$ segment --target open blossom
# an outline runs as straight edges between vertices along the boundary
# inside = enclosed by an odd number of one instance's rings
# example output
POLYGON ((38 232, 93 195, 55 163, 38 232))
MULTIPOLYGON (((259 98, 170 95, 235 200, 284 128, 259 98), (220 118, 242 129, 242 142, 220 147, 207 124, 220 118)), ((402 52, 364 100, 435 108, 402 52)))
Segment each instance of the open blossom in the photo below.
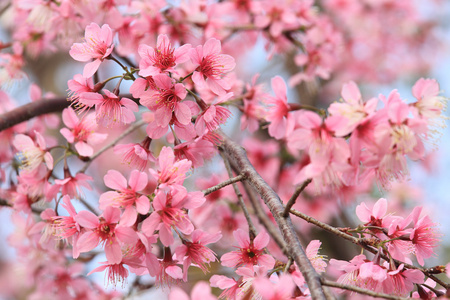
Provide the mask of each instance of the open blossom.
POLYGON ((434 79, 428 79, 420 78, 415 84, 412 89, 413 95, 418 101, 412 104, 417 110, 420 116, 427 118, 439 118, 442 112, 446 106, 445 97, 439 95, 439 86, 438 82, 434 79))
POLYGON ((238 280, 221 275, 213 275, 210 279, 210 283, 212 287, 216 287, 223 290, 219 297, 221 299, 228 299, 232 300, 239 299, 238 294, 239 296, 241 291, 240 287, 242 283, 242 277, 238 280))
POLYGON ((148 197, 137 192, 144 190, 148 183, 148 177, 146 173, 140 172, 137 170, 133 170, 130 175, 128 182, 122 174, 115 170, 109 170, 107 174, 104 177, 104 184, 115 191, 109 191, 102 194, 99 200, 100 208, 104 209, 109 206, 125 209, 124 215, 129 216, 132 221, 129 222, 133 225, 138 213, 145 215, 147 214, 150 208, 150 203, 148 197))
POLYGON ((148 162, 153 162, 156 160, 153 155, 149 148, 150 146, 151 139, 147 137, 142 144, 136 143, 124 144, 116 145, 114 148, 114 154, 121 154, 123 163, 128 164, 132 168, 136 169, 142 172, 147 166, 148 162))
POLYGON ((133 101, 125 97, 120 98, 109 90, 103 89, 104 95, 97 93, 83 93, 83 97, 78 100, 89 107, 95 106, 96 119, 97 123, 105 127, 111 127, 117 125, 121 125, 128 124, 135 121, 135 116, 133 112, 137 112, 139 109, 137 104, 133 101))
POLYGON ((81 187, 84 187, 92 191, 92 188, 88 182, 93 180, 93 178, 83 173, 78 173, 74 176, 71 175, 69 171, 64 179, 55 179, 55 184, 61 186, 61 191, 63 195, 68 195, 72 198, 76 198, 78 196, 82 193, 81 187))
POLYGON ((159 189, 153 201, 153 206, 154 210, 150 217, 144 220, 142 227, 142 231, 149 236, 153 234, 154 230, 159 230, 159 236, 162 243, 166 246, 173 244, 174 240, 172 232, 172 227, 176 227, 181 232, 186 235, 193 233, 194 227, 190 219, 185 210, 198 207, 205 202, 204 194, 200 192, 187 193, 185 187, 179 186, 176 188, 172 189, 167 193, 159 189))
POLYGON ((410 239, 412 243, 413 252, 416 256, 417 260, 420 265, 424 265, 424 258, 428 258, 434 255, 434 248, 438 247, 439 238, 439 234, 436 228, 437 224, 433 222, 428 216, 426 216, 419 218, 420 213, 423 208, 419 207, 412 212, 413 218, 414 226, 412 231, 410 235, 410 239))
POLYGON ((233 93, 227 93, 219 97, 219 101, 215 104, 211 105, 198 116, 195 123, 195 127, 196 131, 199 136, 205 134, 205 128, 210 132, 216 130, 220 125, 225 123, 228 119, 232 113, 225 107, 218 105, 226 101, 233 96, 233 93))
POLYGON ((68 100, 72 102, 71 106, 77 111, 84 112, 88 107, 80 101, 80 97, 82 97, 83 93, 90 92, 95 92, 94 87, 93 79, 84 77, 80 74, 76 74, 73 78, 67 82, 69 90, 68 96, 69 96, 68 100))
POLYGON ((343 173, 350 170, 350 166, 347 161, 350 157, 350 150, 346 141, 342 138, 338 138, 334 137, 333 132, 339 123, 338 119, 332 116, 327 118, 323 121, 319 115, 310 111, 302 111, 297 114, 297 118, 302 127, 295 130, 289 135, 288 144, 293 149, 299 149, 297 150, 307 149, 310 161, 309 164, 302 168, 295 178, 293 183, 297 184, 303 182, 309 178, 312 178, 317 193, 325 188, 330 187, 338 188, 342 186, 344 182, 343 173))
POLYGON ((137 240, 136 232, 132 228, 124 226, 118 224, 120 220, 120 209, 108 206, 105 210, 101 217, 99 217, 88 211, 81 211, 75 218, 79 225, 87 230, 82 233, 79 238, 77 244, 79 252, 87 252, 95 248, 99 243, 103 243, 107 260, 112 264, 119 263, 122 259, 121 243, 134 244, 137 240))
POLYGON ((114 48, 113 41, 113 36, 111 28, 106 24, 100 28, 97 24, 92 23, 86 27, 85 36, 85 43, 75 43, 71 48, 69 53, 76 61, 86 62, 92 59, 95 60, 85 65, 83 73, 84 78, 92 77, 99 67, 102 61, 108 57, 112 52, 114 48))
POLYGON ((250 241, 249 234, 241 229, 239 229, 232 233, 239 245, 239 251, 234 251, 224 254, 221 258, 222 265, 229 267, 236 267, 241 266, 252 267, 255 265, 259 265, 264 266, 270 269, 274 266, 275 261, 273 257, 268 254, 264 254, 264 249, 268 244, 270 239, 268 234, 263 231, 256 236, 254 240, 250 241))
POLYGON ((193 63, 197 66, 192 76, 193 82, 201 87, 208 87, 213 92, 218 95, 224 94, 226 90, 230 89, 232 87, 221 77, 225 74, 233 70, 235 66, 234 58, 228 55, 220 54, 221 50, 221 42, 215 38, 211 38, 203 45, 198 46, 189 50, 189 55, 193 63))
POLYGON ((121 261, 116 263, 112 263, 108 261, 104 262, 100 262, 101 266, 97 267, 86 275, 90 275, 93 273, 98 272, 102 272, 106 270, 105 278, 106 278, 108 283, 116 286, 117 283, 120 282, 122 283, 122 289, 125 285, 129 274, 129 271, 125 268, 125 264, 126 265, 133 268, 143 268, 139 259, 132 257, 122 257, 121 261))
POLYGON ((146 45, 140 45, 138 50, 139 54, 142 58, 139 63, 139 75, 146 77, 149 76, 153 76, 165 72, 174 72, 174 68, 176 64, 185 62, 189 60, 188 51, 193 47, 189 44, 186 44, 176 49, 173 48, 169 39, 165 34, 158 35, 156 49, 146 45))
POLYGON ((141 95, 140 103, 155 112, 155 121, 159 127, 164 127, 168 126, 174 116, 179 123, 186 125, 191 122, 191 110, 187 104, 181 102, 186 96, 187 92, 182 83, 178 83, 174 84, 173 80, 168 76, 164 74, 160 75, 155 75, 153 78, 156 86, 156 90, 149 90, 141 95))
POLYGON ((73 205, 72 204, 69 196, 65 195, 63 198, 63 202, 61 205, 69 214, 69 216, 56 216, 52 218, 54 231, 55 236, 61 239, 66 240, 72 245, 74 258, 79 256, 77 244, 78 239, 81 228, 77 221, 75 220, 77 213, 73 205))
POLYGON ((424 281, 424 274, 420 270, 414 269, 405 269, 404 264, 400 264, 397 269, 392 270, 388 270, 387 274, 387 278, 382 283, 382 289, 384 293, 397 295, 401 296, 405 296, 409 294, 414 288, 414 284, 422 284, 424 281))
POLYGON ((29 136, 22 134, 16 135, 13 141, 13 144, 16 149, 20 151, 20 155, 21 165, 22 169, 28 172, 35 171, 43 161, 46 163, 48 169, 53 169, 53 158, 51 154, 46 151, 47 147, 44 139, 39 132, 35 132, 36 138, 36 144, 29 136))
POLYGON ((183 184, 187 173, 191 167, 192 163, 185 159, 177 161, 175 157, 174 152, 171 147, 163 147, 159 155, 158 159, 160 171, 156 171, 152 169, 149 170, 151 174, 156 178, 161 188, 172 185, 178 185, 183 184))
POLYGON ((288 274, 283 273, 280 277, 274 277, 278 280, 275 282, 264 276, 258 276, 252 281, 252 285, 259 296, 258 299, 269 300, 282 300, 293 299, 293 293, 295 288, 295 284, 291 276, 288 274))
POLYGON ((276 75, 271 81, 272 88, 275 93, 275 97, 266 100, 267 104, 271 105, 265 119, 271 124, 268 126, 269 135, 277 139, 283 138, 286 134, 286 120, 289 110, 287 98, 287 91, 286 84, 282 78, 276 75))
POLYGON ((195 168, 202 166, 205 160, 211 159, 217 152, 216 147, 209 141, 201 138, 197 138, 197 139, 187 142, 179 144, 174 147, 174 154, 178 160, 186 159, 192 162, 192 166, 195 168))
POLYGON ((385 217, 387 210, 387 200, 381 197, 370 210, 364 202, 356 207, 356 213, 359 219, 366 225, 381 227, 383 227, 383 218, 385 217))
POLYGON ((94 115, 90 114, 85 116, 80 120, 73 109, 70 107, 63 110, 62 117, 63 121, 67 128, 63 128, 59 131, 66 139, 70 143, 75 143, 75 148, 81 156, 89 157, 93 154, 93 150, 92 145, 94 145, 103 142, 106 138, 108 134, 103 134, 95 132, 97 128, 94 115))
POLYGON ((220 233, 213 234, 209 234, 200 230, 196 230, 191 233, 192 241, 183 241, 183 244, 178 247, 175 252, 176 256, 179 261, 183 261, 184 271, 184 277, 187 281, 187 271, 189 267, 192 263, 200 267, 205 274, 208 269, 208 265, 212 262, 216 260, 215 253, 204 245, 217 242, 221 237, 220 233))
POLYGON ((343 85, 341 92, 341 94, 343 101, 336 103, 332 103, 328 109, 329 115, 338 116, 346 121, 344 122, 340 122, 340 127, 335 130, 337 136, 344 136, 350 133, 369 116, 375 113, 376 107, 379 99, 373 98, 364 103, 363 103, 361 94, 358 87, 355 82, 351 81, 343 85))
POLYGON ((216 298, 211 292, 211 286, 207 283, 203 281, 198 281, 200 282, 196 283, 192 290, 190 299, 189 297, 183 290, 177 287, 174 287, 171 291, 168 297, 169 300, 190 300, 188 299, 195 300, 217 300, 217 296, 216 298))

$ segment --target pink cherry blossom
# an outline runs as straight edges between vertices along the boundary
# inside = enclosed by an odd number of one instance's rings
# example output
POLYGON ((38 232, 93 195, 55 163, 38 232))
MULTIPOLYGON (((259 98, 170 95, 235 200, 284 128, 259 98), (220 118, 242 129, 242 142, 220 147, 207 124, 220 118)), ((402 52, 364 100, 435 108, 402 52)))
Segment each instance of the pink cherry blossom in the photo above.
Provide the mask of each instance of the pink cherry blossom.
POLYGON ((359 219, 363 222, 368 225, 374 226, 383 227, 383 218, 385 217, 387 210, 387 200, 381 197, 370 210, 364 202, 356 207, 356 213, 359 219))
POLYGON ((173 115, 179 123, 186 125, 191 122, 191 110, 185 103, 181 102, 186 96, 187 92, 182 83, 178 83, 174 84, 173 80, 168 76, 164 74, 152 76, 156 86, 156 90, 149 90, 141 95, 140 103, 146 106, 151 110, 155 112, 155 118, 156 122, 159 127, 166 127, 171 122, 173 115))
POLYGON ((427 118, 439 118, 446 105, 445 97, 439 95, 440 90, 438 82, 434 79, 428 79, 420 78, 415 84, 412 89, 413 95, 418 101, 412 104, 417 110, 420 116, 427 118))
POLYGON ((217 242, 221 237, 220 233, 213 234, 209 234, 200 230, 194 230, 191 235, 192 241, 183 241, 183 245, 181 245, 176 249, 175 253, 178 260, 183 262, 184 278, 186 282, 187 278, 187 271, 189 267, 192 263, 200 267, 205 274, 208 269, 209 264, 217 260, 214 252, 210 249, 204 246, 208 244, 217 242))
POLYGON ((375 110, 379 99, 373 98, 364 103, 363 103, 361 94, 358 87, 355 82, 351 81, 343 85, 341 93, 343 100, 342 102, 332 103, 328 109, 330 115, 342 117, 345 121, 338 124, 342 127, 335 130, 337 136, 344 136, 350 133, 368 117, 375 113, 375 110))
POLYGON ((186 159, 192 162, 193 168, 197 168, 202 166, 206 160, 211 159, 217 152, 216 147, 210 141, 200 138, 195 139, 195 140, 179 144, 174 147, 174 154, 178 160, 186 159))
POLYGON ((177 287, 174 287, 171 291, 168 297, 169 300, 201 300, 199 299, 206 300, 216 300, 217 298, 211 292, 211 288, 209 284, 203 281, 200 281, 193 287, 190 298, 184 291, 177 287))
POLYGON ((159 261, 159 266, 156 275, 156 284, 162 286, 162 287, 167 286, 171 286, 172 284, 180 282, 183 277, 182 269, 177 265, 178 261, 173 259, 171 251, 169 247, 164 247, 164 255, 163 259, 159 261))
POLYGON ((130 267, 137 268, 142 267, 142 266, 139 260, 135 258, 131 258, 123 257, 120 262, 116 263, 112 263, 108 261, 104 262, 100 262, 101 266, 97 267, 87 274, 88 276, 96 272, 101 272, 106 270, 105 277, 108 283, 116 286, 118 282, 121 282, 123 288, 127 282, 127 280, 129 273, 125 266, 126 265, 130 267))
POLYGON ((421 207, 417 208, 412 212, 414 225, 413 229, 410 235, 411 243, 412 241, 413 252, 416 256, 417 260, 420 265, 424 265, 424 258, 428 258, 434 255, 434 248, 436 248, 440 239, 439 238, 439 234, 437 228, 437 224, 432 221, 428 216, 419 217, 421 211, 421 207))
POLYGON ((56 184, 61 186, 61 191, 63 195, 68 195, 72 198, 76 198, 78 196, 83 195, 81 188, 82 187, 87 189, 92 190, 92 188, 87 181, 93 181, 93 178, 83 173, 78 173, 74 176, 71 175, 70 172, 67 172, 67 176, 63 179, 55 179, 55 184, 56 184))
POLYGON ((53 158, 51 154, 45 150, 47 150, 45 140, 39 132, 35 132, 36 138, 36 144, 29 136, 22 134, 16 135, 13 141, 13 144, 16 149, 20 151, 21 159, 21 166, 24 171, 29 172, 35 171, 41 163, 45 162, 49 170, 53 169, 53 158))
POLYGON ((147 137, 143 142, 139 144, 140 143, 121 144, 114 147, 114 153, 121 154, 122 158, 122 162, 127 165, 140 171, 144 171, 146 168, 148 163, 156 160, 153 155, 149 148, 152 139, 147 137))
POLYGON ((133 101, 125 97, 120 98, 106 89, 103 89, 104 95, 97 93, 83 93, 79 100, 79 102, 89 107, 95 106, 96 120, 97 123, 105 127, 112 127, 118 125, 124 125, 135 121, 135 116, 133 112, 137 112, 139 110, 137 104, 133 101))
POLYGON ((286 134, 286 118, 288 114, 289 110, 289 106, 288 106, 286 85, 284 81, 281 77, 277 76, 271 79, 272 88, 276 96, 266 101, 270 105, 266 118, 267 121, 270 122, 269 128, 269 135, 277 139, 283 138, 286 134))
POLYGON ((219 105, 227 100, 233 96, 233 93, 229 93, 220 96, 217 103, 209 106, 198 116, 195 123, 195 127, 196 131, 199 136, 205 134, 205 130, 208 130, 209 133, 217 129, 220 125, 225 123, 228 119, 232 113, 228 109, 219 105))
POLYGON ((213 92, 218 95, 224 94, 226 90, 230 89, 231 86, 224 80, 222 78, 223 75, 233 70, 235 66, 234 58, 228 55, 220 54, 221 50, 221 42, 215 38, 211 38, 203 45, 198 46, 189 50, 189 55, 196 68, 192 76, 192 81, 201 87, 208 87, 213 92))
POLYGON ((82 233, 79 238, 77 244, 79 252, 87 252, 95 248, 99 243, 103 243, 106 256, 109 263, 114 264, 120 263, 122 259, 121 243, 130 244, 134 244, 137 240, 137 236, 135 231, 129 227, 123 226, 118 224, 120 220, 120 209, 114 207, 108 206, 105 210, 101 217, 99 217, 88 211, 81 211, 75 218, 79 225, 87 230, 82 233))
POLYGON ((165 34, 158 35, 156 49, 146 45, 140 45, 138 50, 139 54, 142 58, 139 63, 139 75, 146 77, 149 76, 153 76, 165 72, 175 72, 174 68, 177 64, 185 62, 189 59, 188 52, 192 47, 190 44, 186 44, 176 49, 173 48, 169 39, 165 34))
POLYGON ((102 61, 108 57, 112 52, 114 48, 113 41, 113 34, 111 28, 106 24, 101 27, 94 23, 92 23, 86 27, 85 34, 85 43, 75 43, 71 48, 69 53, 76 61, 86 62, 92 59, 95 60, 85 65, 83 73, 83 77, 87 78, 92 77, 99 67, 102 61))
MULTIPOLYGON (((181 232, 185 234, 191 234, 194 229, 193 225, 187 214, 183 209, 184 207, 188 208, 190 203, 190 198, 184 188, 180 186, 180 188, 175 189, 171 189, 168 193, 158 190, 153 201, 153 206, 154 210, 150 216, 143 221, 142 230, 146 235, 152 235, 155 230, 159 229, 159 237, 164 246, 168 246, 173 244, 174 240, 172 232, 172 227, 176 227, 181 232)), ((205 199, 196 194, 193 203, 192 201, 193 207, 198 207, 203 203, 205 199)))
POLYGON ((81 112, 85 111, 88 107, 80 101, 80 97, 82 97, 83 93, 90 92, 95 92, 93 80, 92 78, 85 78, 80 74, 76 74, 73 78, 67 82, 68 88, 69 88, 68 99, 72 102, 71 106, 77 111, 81 111, 81 112))
POLYGON ((94 115, 90 114, 84 117, 80 120, 73 109, 70 107, 63 111, 62 115, 63 121, 67 128, 62 128, 60 131, 69 143, 75 143, 75 148, 81 156, 89 157, 89 156, 93 155, 93 150, 92 146, 103 142, 106 138, 108 134, 104 134, 95 132, 97 129, 97 125, 95 121, 94 115))
POLYGON ((276 282, 272 282, 269 278, 261 276, 258 277, 253 280, 252 284, 255 290, 259 295, 261 299, 268 300, 283 300, 292 299, 293 294, 295 286, 295 284, 291 276, 287 274, 283 274, 277 278, 279 280, 276 282))
POLYGON ((174 154, 172 148, 168 147, 163 147, 159 155, 158 160, 160 171, 155 171, 152 169, 149 170, 150 172, 157 180, 161 188, 172 185, 178 185, 183 183, 186 177, 186 173, 188 172, 191 167, 192 163, 185 159, 177 161, 174 154))
POLYGON ((422 284, 424 281, 424 275, 421 271, 414 269, 405 269, 404 264, 400 264, 397 269, 387 271, 387 278, 382 284, 382 288, 384 293, 397 295, 400 296, 405 296, 409 294, 413 289, 415 284, 422 284))
POLYGON ((65 195, 63 198, 63 204, 60 205, 69 213, 69 216, 63 216, 59 215, 52 218, 53 222, 53 226, 55 231, 55 235, 61 239, 68 240, 72 246, 73 250, 73 258, 78 257, 79 255, 77 244, 78 239, 81 228, 77 221, 75 220, 77 213, 75 209, 72 204, 69 196, 65 195))
POLYGON ((143 215, 147 214, 150 208, 150 202, 146 195, 139 194, 138 192, 144 190, 148 183, 148 177, 146 173, 140 172, 137 170, 133 170, 130 175, 128 182, 122 174, 115 170, 109 170, 107 174, 104 177, 104 184, 115 191, 109 191, 102 194, 99 200, 100 208, 105 209, 109 207, 125 208, 124 215, 130 218, 130 220, 125 221, 131 225, 136 221, 137 213, 143 214, 143 215))
POLYGON ((234 251, 224 254, 221 258, 222 265, 229 267, 233 267, 244 266, 252 267, 254 265, 261 265, 266 267, 270 269, 274 266, 275 261, 273 257, 268 254, 264 254, 264 249, 268 244, 270 239, 267 233, 263 231, 256 236, 254 240, 250 241, 249 234, 242 229, 238 229, 233 233, 235 238, 238 243, 239 247, 239 251, 234 251))

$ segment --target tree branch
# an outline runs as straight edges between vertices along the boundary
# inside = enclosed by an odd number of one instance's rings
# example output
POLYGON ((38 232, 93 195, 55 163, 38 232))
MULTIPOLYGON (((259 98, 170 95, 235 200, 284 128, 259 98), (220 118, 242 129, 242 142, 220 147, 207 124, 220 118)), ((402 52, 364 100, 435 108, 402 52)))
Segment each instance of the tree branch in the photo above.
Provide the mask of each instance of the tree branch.
POLYGON ((224 187, 237 182, 241 181, 245 179, 245 176, 241 174, 235 177, 231 178, 216 185, 207 189, 202 191, 204 194, 206 196, 224 187))
POLYGON ((290 255, 298 265, 309 287, 312 299, 326 299, 318 273, 315 270, 306 255, 295 232, 292 222, 289 216, 286 218, 283 217, 284 207, 278 195, 273 190, 261 177, 256 171, 248 159, 244 149, 229 139, 225 134, 221 133, 222 137, 222 143, 221 147, 231 163, 238 173, 246 176, 246 180, 255 190, 261 197, 269 208, 277 223, 281 231, 290 255))
POLYGON ((289 200, 284 210, 283 217, 288 217, 291 209, 292 207, 295 203, 298 197, 307 186, 311 183, 312 179, 308 179, 304 181, 302 185, 297 187, 294 193, 289 200))
POLYGON ((382 298, 386 299, 397 300, 407 299, 408 298, 404 298, 390 295, 389 294, 379 293, 366 289, 355 286, 342 284, 324 279, 322 279, 321 282, 323 285, 351 291, 361 294, 363 294, 378 298, 382 298))
POLYGON ((15 109, 0 115, 0 131, 2 131, 20 123, 31 119, 38 116, 50 113, 54 113, 59 112, 71 104, 66 98, 53 98, 55 99, 38 100, 19 107, 15 109))
MULTIPOLYGON (((249 213, 243 199, 243 197, 235 181, 234 183, 233 181, 232 185, 236 194, 238 198, 239 203, 246 219, 249 227, 250 237, 252 241, 257 235, 257 232, 255 226, 254 226, 249 213)), ((242 174, 237 176, 237 177, 231 178, 232 174, 232 170, 229 162, 227 158, 223 156, 222 156, 228 174, 230 178, 230 180, 236 178, 242 175, 245 178, 242 174)))

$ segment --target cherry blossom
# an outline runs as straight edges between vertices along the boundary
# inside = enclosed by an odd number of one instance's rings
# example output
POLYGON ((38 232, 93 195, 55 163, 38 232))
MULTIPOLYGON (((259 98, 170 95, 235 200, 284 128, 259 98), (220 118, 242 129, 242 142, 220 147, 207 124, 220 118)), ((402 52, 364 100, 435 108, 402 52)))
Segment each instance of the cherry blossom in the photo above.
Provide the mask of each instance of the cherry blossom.
POLYGON ((213 92, 218 95, 224 94, 226 90, 230 89, 230 85, 220 77, 233 70, 235 66, 234 58, 225 54, 220 54, 221 50, 221 45, 220 41, 214 38, 211 38, 203 45, 198 46, 189 50, 189 55, 192 61, 197 67, 192 76, 193 82, 201 87, 207 86, 213 92))
POLYGON ((176 49, 172 48, 171 43, 167 35, 163 34, 158 36, 157 41, 156 49, 146 45, 140 45, 138 50, 141 58, 139 65, 140 70, 138 74, 145 77, 150 76, 154 76, 164 72, 175 72, 174 68, 177 64, 185 62, 189 59, 188 52, 191 48, 191 44, 186 44, 176 49))
POLYGON ((239 250, 227 253, 221 257, 222 265, 229 267, 246 266, 252 267, 254 265, 260 265, 264 266, 268 268, 272 268, 275 262, 272 256, 268 254, 264 254, 264 248, 268 245, 269 241, 269 236, 264 231, 260 233, 251 241, 250 240, 248 233, 241 229, 238 229, 233 233, 235 238, 239 245, 239 250))
POLYGON ((106 24, 101 27, 95 23, 92 23, 86 27, 85 34, 85 43, 75 43, 72 47, 69 53, 76 61, 86 62, 92 59, 95 60, 85 65, 83 73, 83 77, 87 78, 92 77, 99 67, 102 61, 108 57, 112 52, 114 48, 113 41, 113 34, 111 28, 106 24))

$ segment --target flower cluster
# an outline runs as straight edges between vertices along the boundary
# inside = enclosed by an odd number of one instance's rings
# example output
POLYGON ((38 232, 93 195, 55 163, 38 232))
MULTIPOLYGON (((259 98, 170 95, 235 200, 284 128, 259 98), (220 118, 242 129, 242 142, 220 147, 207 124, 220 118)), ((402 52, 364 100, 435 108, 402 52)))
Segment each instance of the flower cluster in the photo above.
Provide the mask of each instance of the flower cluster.
POLYGON ((435 284, 446 285, 432 274, 448 272, 442 265, 429 269, 413 267, 411 258, 421 266, 436 252, 441 236, 431 216, 422 215, 423 206, 404 206, 406 197, 421 198, 403 181, 409 174, 407 159, 427 161, 426 145, 435 142, 439 127, 445 126, 442 114, 446 104, 436 80, 421 78, 412 86, 413 103, 402 98, 397 90, 364 101, 357 83, 348 79, 357 75, 362 81, 383 82, 397 77, 404 66, 410 72, 427 69, 424 57, 433 38, 428 36, 434 26, 418 17, 416 3, 386 0, 380 2, 327 0, 315 5, 313 0, 258 0, 205 2, 200 0, 182 2, 114 0, 72 1, 14 0, 0 10, 16 23, 10 44, 0 42, 0 85, 22 76, 27 56, 34 57, 63 48, 76 61, 84 63, 83 71, 68 80, 68 102, 31 84, 29 95, 32 103, 18 109, 8 94, 0 90, 1 127, 32 113, 39 115, 30 122, 18 124, 0 132, 0 205, 11 208, 15 231, 7 240, 17 251, 18 263, 28 266, 12 276, 0 270, 0 297, 33 299, 112 299, 121 297, 120 292, 106 292, 94 283, 91 274, 104 271, 106 284, 128 286, 131 292, 162 286, 171 289, 169 299, 188 299, 179 284, 192 280, 195 268, 205 273, 215 270, 208 283, 200 280, 192 289, 191 299, 216 299, 210 287, 222 289, 219 299, 313 299, 326 279, 320 278, 328 266, 324 255, 318 253, 323 241, 327 256, 338 255, 326 239, 319 241, 301 219, 354 242, 375 255, 361 254, 348 261, 331 259, 326 276, 341 273, 338 281, 346 290, 356 286, 379 293, 426 298, 441 295, 435 284), (272 95, 255 74, 247 84, 239 72, 248 67, 242 54, 262 41, 268 51, 268 57, 289 52, 293 71, 288 83, 313 90, 316 83, 327 92, 341 86, 341 99, 324 110, 302 103, 288 103, 288 87, 282 76, 271 78, 272 95), (392 213, 383 197, 372 208, 363 202, 355 208, 361 224, 355 228, 337 228, 324 224, 346 209, 342 204, 369 194, 374 184, 383 189, 392 188, 390 198, 399 214, 392 213), (245 138, 237 148, 220 128, 235 114, 240 114, 240 128, 265 139, 245 138), (400 31, 373 25, 382 17, 387 27, 398 22, 400 31), (227 173, 214 159, 220 151, 227 173), (61 110, 61 116, 39 114, 61 110), (392 59, 380 58, 383 52, 392 53, 392 59), (105 260, 92 268, 100 255, 105 260), (398 43, 395 51, 384 48, 398 43), (313 278, 320 287, 311 289, 313 278), (131 276, 137 279, 130 285, 126 284, 131 276), (10 282, 19 275, 24 280, 10 282), (403 54, 404 62, 394 58, 403 54))

